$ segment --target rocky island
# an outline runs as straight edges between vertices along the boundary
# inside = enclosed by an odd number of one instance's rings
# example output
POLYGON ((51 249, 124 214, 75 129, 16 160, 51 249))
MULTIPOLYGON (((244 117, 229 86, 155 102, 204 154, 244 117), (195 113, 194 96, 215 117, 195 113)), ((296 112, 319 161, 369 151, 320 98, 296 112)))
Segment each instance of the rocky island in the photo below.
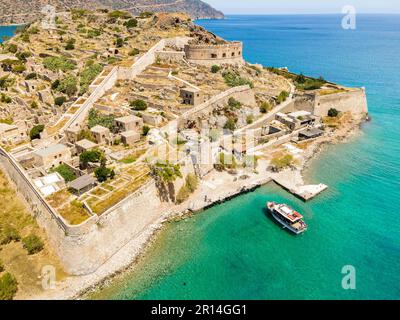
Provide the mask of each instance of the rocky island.
MULTIPOLYGON (((0 58, 0 167, 39 225, 45 232, 46 241, 58 257, 63 276, 52 290, 32 290, 28 296, 23 290, 16 291, 16 298, 74 298, 130 264, 139 256, 154 233, 168 220, 198 211, 273 180, 304 200, 310 199, 328 187, 322 184, 305 185, 300 172, 322 144, 343 140, 365 120, 368 112, 364 88, 349 88, 318 78, 294 74, 284 68, 274 68, 246 62, 243 58, 243 43, 227 41, 194 24, 188 15, 181 13, 148 13, 135 16, 125 11, 72 9, 57 14, 54 28, 45 28, 37 21, 20 28, 15 36, 2 44, 0 58)), ((13 271, 9 260, 5 261, 6 270, 13 271)), ((18 283, 24 285, 24 279, 15 274, 18 283)), ((11 238, 5 247, 17 239, 11 238)))

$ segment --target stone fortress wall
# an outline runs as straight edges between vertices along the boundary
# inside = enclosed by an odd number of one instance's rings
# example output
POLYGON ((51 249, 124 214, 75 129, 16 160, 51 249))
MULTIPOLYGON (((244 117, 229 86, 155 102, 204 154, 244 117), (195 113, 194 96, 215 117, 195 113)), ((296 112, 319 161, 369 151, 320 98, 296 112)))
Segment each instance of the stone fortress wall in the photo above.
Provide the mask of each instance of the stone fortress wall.
POLYGON ((243 46, 242 42, 229 42, 225 44, 211 45, 204 45, 188 44, 184 46, 185 55, 187 60, 192 63, 204 65, 208 66, 222 64, 235 64, 240 65, 244 64, 243 53, 243 46))
POLYGON ((59 257, 66 271, 72 275, 80 275, 89 274, 95 271, 125 245, 144 231, 148 226, 157 222, 161 216, 159 209, 160 201, 155 196, 157 191, 153 179, 137 191, 110 209, 100 216, 94 215, 80 225, 69 225, 45 200, 15 159, 0 147, 0 166, 15 184, 18 192, 23 196, 31 208, 31 213, 35 218, 40 226, 46 230, 50 243, 59 257))
POLYGON ((329 109, 334 108, 342 112, 346 112, 350 111, 354 114, 368 113, 368 108, 366 94, 364 87, 359 89, 352 89, 349 91, 322 95, 308 94, 297 96, 295 98, 295 110, 305 110, 311 112, 317 116, 327 116, 329 109))

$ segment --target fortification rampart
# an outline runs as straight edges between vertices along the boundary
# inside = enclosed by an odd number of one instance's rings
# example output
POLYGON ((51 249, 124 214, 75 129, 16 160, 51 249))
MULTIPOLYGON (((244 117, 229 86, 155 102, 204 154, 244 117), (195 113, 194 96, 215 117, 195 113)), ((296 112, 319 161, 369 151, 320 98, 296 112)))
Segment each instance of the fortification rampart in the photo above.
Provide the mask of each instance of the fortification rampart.
POLYGON ((295 97, 295 110, 305 110, 313 113, 317 116, 327 116, 329 109, 334 108, 342 112, 351 112, 355 114, 363 114, 368 113, 368 108, 366 95, 364 87, 359 89, 352 89, 348 91, 334 93, 321 95, 319 94, 310 94, 300 95, 295 97))
POLYGON ((351 112, 355 114, 368 113, 367 99, 366 97, 365 88, 355 89, 350 91, 325 95, 318 95, 315 97, 314 110, 314 114, 318 116, 327 116, 329 109, 334 108, 342 112, 351 112))
POLYGON ((186 59, 190 62, 197 64, 205 65, 210 66, 216 64, 244 64, 243 55, 243 46, 242 42, 228 42, 230 43, 215 45, 203 45, 187 44, 184 48, 186 59))
POLYGON ((159 207, 160 202, 156 196, 156 189, 153 179, 140 189, 100 216, 94 215, 80 225, 69 225, 44 199, 15 159, 0 147, 0 165, 15 184, 18 192, 24 197, 31 209, 31 213, 36 219, 39 225, 46 230, 50 243, 59 257, 66 271, 73 275, 89 274, 96 270, 126 244, 144 230, 147 226, 152 224, 160 218, 161 214, 159 207))

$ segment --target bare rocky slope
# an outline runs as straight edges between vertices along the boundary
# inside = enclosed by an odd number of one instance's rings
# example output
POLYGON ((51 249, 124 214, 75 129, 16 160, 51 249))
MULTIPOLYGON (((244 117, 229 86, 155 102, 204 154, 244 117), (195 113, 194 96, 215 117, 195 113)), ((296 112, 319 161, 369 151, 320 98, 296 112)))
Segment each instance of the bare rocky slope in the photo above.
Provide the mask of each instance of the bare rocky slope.
POLYGON ((193 19, 208 18, 224 18, 223 12, 218 11, 206 3, 200 0, 32 0, 28 1, 24 0, 0 0, 0 25, 9 24, 17 24, 30 22, 38 18, 41 14, 43 7, 49 4, 55 6, 58 11, 76 8, 94 9, 101 8, 124 10, 136 14, 146 11, 157 12, 185 12, 190 15, 193 19))

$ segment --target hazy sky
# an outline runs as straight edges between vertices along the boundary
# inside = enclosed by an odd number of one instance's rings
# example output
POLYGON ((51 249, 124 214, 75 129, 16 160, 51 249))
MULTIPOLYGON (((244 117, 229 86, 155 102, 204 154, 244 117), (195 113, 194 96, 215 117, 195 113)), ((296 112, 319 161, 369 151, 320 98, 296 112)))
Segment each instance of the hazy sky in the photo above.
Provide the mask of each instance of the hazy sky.
POLYGON ((227 14, 234 13, 253 13, 257 14, 293 13, 341 13, 342 6, 349 5, 353 5, 359 13, 400 13, 400 0, 203 0, 206 2, 227 14))

